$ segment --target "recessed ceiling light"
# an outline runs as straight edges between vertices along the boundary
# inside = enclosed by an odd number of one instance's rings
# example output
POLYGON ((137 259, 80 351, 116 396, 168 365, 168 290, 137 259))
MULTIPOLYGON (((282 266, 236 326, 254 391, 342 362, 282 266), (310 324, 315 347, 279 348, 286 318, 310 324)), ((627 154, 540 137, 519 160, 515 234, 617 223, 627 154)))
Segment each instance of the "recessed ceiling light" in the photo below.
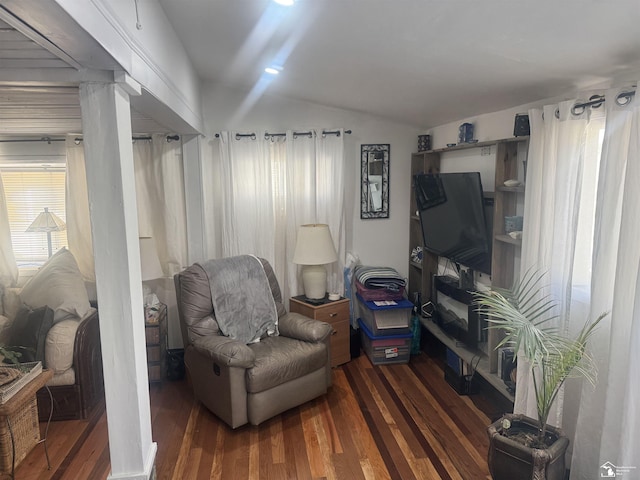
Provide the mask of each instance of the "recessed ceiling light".
POLYGON ((281 69, 279 69, 275 67, 266 67, 264 71, 269 74, 273 75, 277 75, 279 74, 281 69))
POLYGON ((295 0, 273 0, 277 3, 284 6, 291 6, 294 4, 295 0))

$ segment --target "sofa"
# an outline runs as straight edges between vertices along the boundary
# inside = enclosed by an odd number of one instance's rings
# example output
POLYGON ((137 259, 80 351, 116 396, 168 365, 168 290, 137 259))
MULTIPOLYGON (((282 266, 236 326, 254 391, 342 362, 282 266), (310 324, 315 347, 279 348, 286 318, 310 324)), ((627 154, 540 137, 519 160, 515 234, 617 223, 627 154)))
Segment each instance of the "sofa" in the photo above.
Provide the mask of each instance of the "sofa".
POLYGON ((90 298, 74 257, 68 250, 63 248, 51 257, 22 288, 5 288, 0 290, 0 345, 19 352, 21 362, 41 361, 44 368, 52 370, 55 374, 45 387, 37 393, 39 416, 41 421, 48 419, 53 405, 52 420, 84 419, 88 417, 93 409, 104 396, 104 389, 98 313, 90 298), (51 403, 49 391, 54 399, 51 403))
MULTIPOLYGON (((276 329, 248 344, 222 332, 220 312, 213 311, 212 286, 216 288, 216 282, 210 283, 207 271, 198 263, 174 276, 181 331, 185 348, 185 366, 196 398, 233 429, 248 423, 257 425, 276 415, 326 393, 331 383, 330 348, 331 325, 294 313, 288 313, 284 306, 279 286, 273 270, 267 260, 253 258, 263 264, 257 273, 266 277, 260 286, 266 302, 273 306, 270 316, 277 316, 276 329)), ((232 297, 226 306, 239 304, 256 296, 256 289, 243 287, 239 281, 237 291, 228 296, 232 297)), ((239 322, 244 321, 234 312, 231 316, 239 322)))

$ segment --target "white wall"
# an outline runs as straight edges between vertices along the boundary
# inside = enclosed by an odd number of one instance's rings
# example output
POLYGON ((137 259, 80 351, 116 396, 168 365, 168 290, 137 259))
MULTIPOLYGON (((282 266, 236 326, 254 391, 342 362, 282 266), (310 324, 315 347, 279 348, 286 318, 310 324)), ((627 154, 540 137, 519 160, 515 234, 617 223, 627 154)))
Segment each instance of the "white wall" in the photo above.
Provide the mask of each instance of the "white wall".
MULTIPOLYGON (((346 193, 347 211, 347 251, 357 254, 363 264, 391 266, 404 275, 408 273, 410 169, 410 156, 417 148, 418 131, 415 127, 391 122, 384 119, 352 111, 322 106, 306 102, 265 95, 245 108, 247 96, 242 92, 209 84, 202 87, 203 99, 203 113, 207 138, 204 145, 205 164, 216 161, 218 144, 214 137, 216 132, 227 130, 247 131, 264 130, 282 132, 288 129, 323 128, 343 128, 352 130, 352 134, 345 136, 345 154, 347 165, 346 193), (360 190, 360 145, 369 143, 390 143, 390 214, 388 219, 377 219, 361 220, 359 208, 360 190)), ((219 249, 209 248, 209 254, 219 254, 219 249)), ((217 214, 214 207, 208 214, 217 214)), ((208 232, 215 238, 216 232, 208 232)))

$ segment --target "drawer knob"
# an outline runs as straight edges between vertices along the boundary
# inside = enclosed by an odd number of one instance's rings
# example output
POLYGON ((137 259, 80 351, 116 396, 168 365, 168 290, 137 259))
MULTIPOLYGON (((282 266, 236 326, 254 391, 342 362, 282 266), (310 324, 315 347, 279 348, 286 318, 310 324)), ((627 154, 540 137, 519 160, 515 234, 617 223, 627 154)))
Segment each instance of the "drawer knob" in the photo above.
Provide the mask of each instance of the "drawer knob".
POLYGON ((337 313, 329 313, 329 317, 333 317, 337 316, 337 313))
POLYGON ((331 333, 331 335, 336 335, 338 333, 334 328, 331 333))

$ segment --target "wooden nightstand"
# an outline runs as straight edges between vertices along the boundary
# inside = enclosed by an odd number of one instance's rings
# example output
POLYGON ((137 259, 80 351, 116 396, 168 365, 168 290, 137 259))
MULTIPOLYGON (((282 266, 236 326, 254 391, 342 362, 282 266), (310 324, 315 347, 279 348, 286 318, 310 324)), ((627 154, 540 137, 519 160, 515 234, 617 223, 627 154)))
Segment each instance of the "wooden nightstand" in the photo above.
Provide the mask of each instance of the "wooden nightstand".
POLYGON ((350 361, 350 341, 349 320, 350 316, 349 299, 344 298, 334 301, 327 301, 319 305, 310 304, 304 301, 304 295, 290 298, 290 311, 301 314, 313 319, 329 323, 333 327, 334 331, 331 338, 331 366, 334 367, 350 361))
POLYGON ((158 382, 163 380, 166 375, 167 327, 167 306, 161 303, 155 317, 145 318, 145 330, 147 357, 148 371, 149 382, 158 382))

